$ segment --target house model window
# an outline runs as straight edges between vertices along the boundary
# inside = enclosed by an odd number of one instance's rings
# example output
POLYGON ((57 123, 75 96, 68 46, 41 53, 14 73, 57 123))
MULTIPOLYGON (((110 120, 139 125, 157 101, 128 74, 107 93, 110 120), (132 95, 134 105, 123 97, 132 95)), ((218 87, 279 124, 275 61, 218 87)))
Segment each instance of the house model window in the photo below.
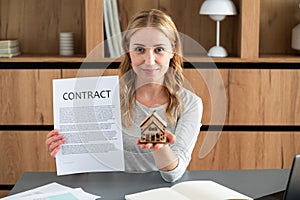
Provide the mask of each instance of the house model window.
POLYGON ((166 143, 165 130, 166 126, 166 122, 159 117, 156 113, 155 110, 151 115, 146 118, 140 125, 141 131, 141 137, 139 141, 141 144, 150 143, 166 143))

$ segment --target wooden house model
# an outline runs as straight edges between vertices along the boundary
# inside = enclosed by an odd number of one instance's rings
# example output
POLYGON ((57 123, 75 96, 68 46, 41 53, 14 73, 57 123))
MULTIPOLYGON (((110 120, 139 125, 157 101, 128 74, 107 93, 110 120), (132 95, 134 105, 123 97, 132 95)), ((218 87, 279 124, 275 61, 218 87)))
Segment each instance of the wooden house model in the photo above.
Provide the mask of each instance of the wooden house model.
POLYGON ((140 125, 141 131, 141 137, 139 142, 143 144, 148 143, 166 143, 165 130, 166 126, 167 126, 165 121, 160 118, 156 113, 155 110, 151 115, 146 118, 140 125))

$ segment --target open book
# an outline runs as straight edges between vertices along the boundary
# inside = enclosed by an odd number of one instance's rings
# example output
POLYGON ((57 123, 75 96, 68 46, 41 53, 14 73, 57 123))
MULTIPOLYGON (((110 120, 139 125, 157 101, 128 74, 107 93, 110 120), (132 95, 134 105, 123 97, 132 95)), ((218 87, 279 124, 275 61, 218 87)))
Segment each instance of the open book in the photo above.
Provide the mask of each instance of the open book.
POLYGON ((207 180, 203 181, 188 181, 179 183, 169 188, 159 188, 133 194, 125 195, 125 200, 163 200, 167 199, 178 200, 234 200, 232 199, 239 200, 254 200, 249 197, 238 192, 228 188, 215 182, 207 180))

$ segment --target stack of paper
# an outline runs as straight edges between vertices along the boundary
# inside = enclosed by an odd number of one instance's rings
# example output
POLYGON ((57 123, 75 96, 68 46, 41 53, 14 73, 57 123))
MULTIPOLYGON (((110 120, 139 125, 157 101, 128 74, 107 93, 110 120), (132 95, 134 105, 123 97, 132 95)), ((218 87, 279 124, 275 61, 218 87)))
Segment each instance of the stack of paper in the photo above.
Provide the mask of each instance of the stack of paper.
POLYGON ((74 200, 94 200, 102 197, 87 193, 80 188, 75 188, 75 189, 64 186, 54 182, 34 189, 23 192, 10 196, 2 198, 1 200, 42 200, 40 199, 47 200, 69 200, 67 199, 74 200))
POLYGON ((19 43, 18 40, 0 40, 0 57, 4 57, 11 58, 11 57, 20 55, 19 43))

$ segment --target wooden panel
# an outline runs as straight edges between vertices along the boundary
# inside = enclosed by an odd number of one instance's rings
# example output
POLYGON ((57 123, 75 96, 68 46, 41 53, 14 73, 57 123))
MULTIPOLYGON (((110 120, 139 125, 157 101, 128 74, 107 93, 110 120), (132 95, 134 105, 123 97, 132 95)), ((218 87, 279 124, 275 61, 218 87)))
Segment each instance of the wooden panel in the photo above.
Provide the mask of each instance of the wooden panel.
POLYGON ((0 190, 0 198, 6 197, 9 193, 11 191, 6 190, 2 190, 1 192, 0 190))
POLYGON ((22 53, 33 54, 58 54, 59 46, 58 48, 59 40, 59 32, 67 31, 71 31, 75 33, 75 53, 81 54, 85 53, 84 2, 84 0, 66 0, 62 1, 58 0, 46 0, 42 1, 36 0, 0 0, 0 39, 13 38, 17 38, 20 42, 20 48, 22 53))
POLYGON ((102 13, 103 7, 103 0, 85 0, 85 5, 86 25, 86 55, 88 56, 89 52, 90 54, 92 50, 96 51, 94 53, 99 56, 102 57, 104 56, 104 49, 101 48, 102 46, 98 48, 96 49, 98 50, 94 50, 103 40, 104 41, 103 18, 103 11, 102 13))
POLYGON ((267 54, 274 53, 272 54, 294 53, 295 51, 291 47, 291 32, 292 28, 298 24, 300 19, 299 4, 299 0, 284 0, 286 1, 278 0, 260 0, 261 5, 260 14, 261 15, 260 22, 260 54, 267 54))
POLYGON ((250 125, 300 125, 300 94, 299 90, 300 86, 300 70, 249 70, 243 69, 241 70, 230 70, 228 77, 229 81, 228 98, 229 103, 228 104, 229 111, 228 116, 228 124, 235 125, 239 124, 250 125))
MULTIPOLYGON (((249 70, 245 69, 218 70, 222 79, 224 84, 220 84, 216 85, 216 80, 217 76, 212 74, 212 70, 205 70, 185 69, 184 72, 186 78, 197 95, 201 97, 204 105, 203 124, 210 124, 211 119, 212 105, 211 93, 208 89, 207 85, 214 85, 214 91, 218 93, 224 86, 226 95, 226 114, 225 125, 300 125, 300 95, 299 91, 300 83, 300 71, 294 70, 265 70, 253 69, 249 70), (203 79, 201 73, 207 77, 207 84, 203 79)), ((222 102, 217 103, 222 99, 217 99, 214 104, 214 109, 218 110, 218 107, 222 102)))
POLYGON ((60 70, 0 70, 0 105, 1 109, 0 118, 0 124, 53 124, 52 94, 52 79, 60 78, 60 70))
POLYGON ((47 132, 33 132, 25 131, 13 132, 15 131, 10 132, 0 131, 0 156, 2 161, 6 161, 0 163, 0 184, 15 184, 18 179, 19 179, 23 172, 28 171, 55 171, 55 162, 46 149, 45 140, 47 132))
POLYGON ((216 39, 216 35, 215 31, 216 27, 216 23, 207 16, 201 15, 199 13, 200 8, 203 1, 176 0, 175 1, 165 0, 160 0, 159 9, 162 10, 171 16, 178 30, 182 35, 182 40, 184 55, 190 55, 201 56, 202 47, 204 51, 204 56, 209 48, 215 45, 216 39), (199 46, 193 45, 193 41, 197 42, 199 46), (203 26, 207 26, 204 32, 203 26))
POLYGON ((241 31, 240 36, 241 34, 240 43, 240 57, 243 58, 249 59, 250 58, 257 58, 259 54, 259 23, 260 0, 254 0, 250 1, 246 0, 242 0, 240 6, 240 13, 241 17, 240 20, 241 31))
POLYGON ((219 170, 252 169, 263 169, 286 168, 290 168, 291 166, 294 155, 299 154, 300 152, 300 132, 224 132, 222 133, 215 147, 205 158, 201 159, 199 157, 199 151, 204 139, 205 135, 210 133, 208 132, 201 132, 198 138, 198 140, 193 152, 192 159, 188 169, 193 170, 210 170, 214 169, 219 170))
POLYGON ((186 81, 185 85, 187 85, 186 87, 202 98, 204 110, 203 113, 202 124, 207 125, 211 123, 212 113, 212 109, 214 109, 214 114, 220 110, 222 105, 225 105, 225 109, 227 110, 228 102, 224 102, 223 99, 227 100, 228 76, 228 70, 224 69, 220 70, 214 69, 216 70, 202 69, 197 70, 195 69, 184 69, 184 74, 186 81), (227 96, 222 96, 223 93, 227 96), (213 104, 214 108, 211 108, 213 104))
POLYGON ((143 10, 147 10, 153 8, 158 8, 158 4, 159 0, 150 0, 146 1, 136 0, 118 0, 119 12, 120 17, 121 21, 120 20, 121 26, 121 30, 123 30, 124 31, 127 27, 128 23, 132 16, 139 12, 143 10))

